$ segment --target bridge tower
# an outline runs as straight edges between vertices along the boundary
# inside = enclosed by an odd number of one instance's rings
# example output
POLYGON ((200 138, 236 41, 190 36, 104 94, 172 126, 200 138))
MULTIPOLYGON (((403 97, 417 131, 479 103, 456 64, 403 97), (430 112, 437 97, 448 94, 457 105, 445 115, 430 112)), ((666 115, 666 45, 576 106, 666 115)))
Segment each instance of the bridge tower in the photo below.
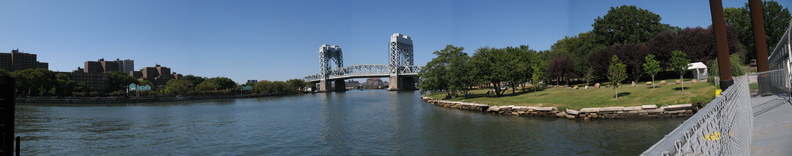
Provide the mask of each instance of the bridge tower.
POLYGON ((413 66, 413 42, 409 36, 398 33, 394 33, 390 38, 389 47, 389 58, 390 74, 389 85, 388 90, 416 90, 414 85, 415 81, 415 77, 401 76, 403 66, 413 66))
MULTIPOLYGON (((321 46, 319 51, 320 63, 320 74, 322 79, 320 82, 320 86, 319 91, 324 92, 333 90, 331 87, 330 82, 328 81, 331 70, 331 66, 328 61, 332 60, 335 64, 335 68, 338 69, 343 67, 342 51, 340 47, 336 45, 328 45, 326 44, 321 46)), ((341 92, 345 91, 345 83, 343 79, 334 80, 335 86, 335 91, 341 91, 341 92)))

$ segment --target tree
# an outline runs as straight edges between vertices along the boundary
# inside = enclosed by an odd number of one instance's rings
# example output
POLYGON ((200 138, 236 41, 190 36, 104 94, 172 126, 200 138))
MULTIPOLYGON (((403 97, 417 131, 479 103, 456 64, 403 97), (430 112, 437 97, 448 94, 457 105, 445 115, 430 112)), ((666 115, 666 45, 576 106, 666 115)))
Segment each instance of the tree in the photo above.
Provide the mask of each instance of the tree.
POLYGON ((304 80, 300 79, 291 79, 286 81, 288 88, 288 89, 291 93, 292 94, 297 94, 299 90, 300 91, 303 91, 303 87, 306 86, 306 82, 304 80))
POLYGON ((457 97, 457 92, 461 92, 461 93, 466 96, 471 87, 475 85, 477 81, 475 80, 474 75, 470 74, 470 70, 473 68, 470 63, 470 57, 467 53, 463 52, 464 48, 462 47, 452 47, 447 47, 448 65, 447 64, 448 70, 446 77, 448 80, 448 88, 451 92, 452 97, 457 97))
POLYGON ((187 94, 190 89, 189 87, 190 81, 186 80, 170 79, 172 80, 170 80, 166 82, 165 91, 170 94, 187 94))
POLYGON ((619 47, 615 46, 611 46, 607 48, 592 54, 589 57, 589 65, 593 70, 592 74, 593 72, 594 77, 600 77, 607 78, 608 76, 608 69, 610 65, 611 57, 614 55, 616 55, 615 51, 617 51, 619 47))
POLYGON ((506 70, 511 71, 507 74, 508 78, 509 84, 512 90, 512 94, 514 94, 516 89, 517 85, 527 82, 530 75, 530 57, 535 51, 529 49, 527 45, 523 45, 519 47, 507 47, 503 49, 509 59, 505 60, 509 62, 506 70))
POLYGON ((608 69, 608 78, 611 82, 611 84, 616 91, 616 98, 618 99, 618 89, 620 83, 627 78, 626 69, 626 65, 623 64, 616 55, 613 55, 611 61, 610 65, 608 69))
POLYGON ((676 70, 680 75, 680 79, 682 86, 682 91, 684 91, 684 85, 683 76, 689 66, 690 62, 690 60, 686 58, 687 56, 684 52, 677 50, 676 50, 672 52, 671 65, 672 69, 676 70))
POLYGON ((36 69, 28 69, 16 71, 11 73, 12 77, 16 78, 17 91, 22 90, 22 95, 42 95, 50 89, 48 88, 52 88, 52 79, 54 78, 54 74, 50 71, 42 68, 36 69), (25 89, 28 92, 24 92, 25 89))
POLYGON ((69 78, 68 75, 62 73, 58 73, 55 77, 53 90, 55 91, 54 95, 63 96, 67 96, 72 94, 77 88, 77 83, 69 78))
POLYGON ((0 69, 0 76, 12 76, 11 73, 4 69, 0 69))
MULTIPOLYGON (((596 36, 591 32, 585 32, 572 37, 566 37, 563 39, 559 40, 551 46, 551 51, 554 55, 559 56, 569 56, 573 60, 574 64, 574 71, 575 75, 586 75, 590 73, 589 58, 590 55, 603 49, 607 48, 607 46, 597 43, 596 36)), ((586 81, 588 82, 592 81, 592 75, 586 76, 586 81)))
POLYGON ((197 85, 196 86, 196 90, 203 91, 215 91, 231 89, 235 88, 237 85, 234 81, 228 78, 224 77, 214 77, 204 81, 197 85))
POLYGON ((272 84, 272 88, 273 86, 275 93, 273 94, 278 95, 287 95, 293 91, 288 90, 288 85, 286 82, 280 81, 273 81, 272 84))
POLYGON ((124 86, 128 86, 130 84, 135 83, 139 83, 138 80, 128 74, 124 73, 120 71, 112 71, 114 72, 110 72, 108 76, 107 87, 105 91, 107 93, 121 90, 125 89, 124 86))
POLYGON ((626 66, 628 74, 632 77, 633 81, 638 82, 643 73, 641 66, 644 62, 644 58, 649 52, 648 48, 645 44, 641 43, 626 43, 628 44, 617 45, 613 45, 617 47, 614 53, 620 57, 623 61, 622 63, 626 66))
MULTIPOLYGON (((790 19, 792 16, 787 8, 785 8, 775 1, 762 1, 762 7, 767 47, 769 52, 773 50, 782 36, 784 32, 789 25, 790 19)), ((750 17, 749 3, 745 3, 745 6, 740 8, 725 8, 724 13, 727 24, 734 26, 735 29, 739 38, 739 43, 743 45, 747 52, 747 60, 756 58, 755 52, 755 48, 752 25, 750 17)))
MULTIPOLYGON (((706 29, 699 27, 693 28, 687 28, 683 29, 680 33, 678 39, 678 46, 675 50, 679 50, 685 52, 688 59, 692 59, 697 62, 704 62, 712 59, 717 57, 717 53, 715 52, 715 48, 714 31, 711 29, 706 29)), ((731 51, 735 49, 730 48, 731 51)), ((670 52, 673 54, 673 51, 670 52)))
POLYGON ((456 47, 452 45, 448 45, 442 50, 433 52, 437 57, 433 58, 419 73, 419 77, 421 77, 421 82, 419 86, 423 95, 426 91, 437 92, 445 91, 448 98, 449 97, 456 97, 456 92, 461 90, 466 92, 475 82, 475 81, 469 71, 471 68, 469 64, 470 60, 467 53, 463 52, 464 48, 462 47, 456 47))
POLYGON ((617 7, 611 7, 607 14, 602 17, 598 17, 592 25, 594 27, 592 31, 595 36, 596 34, 599 43, 608 46, 619 43, 642 43, 647 41, 665 29, 670 29, 670 26, 660 23, 661 17, 653 12, 633 6, 624 5, 617 7))
POLYGON ((547 71, 547 76, 551 77, 555 79, 557 84, 561 81, 565 81, 567 86, 569 83, 569 79, 574 78, 577 76, 574 72, 574 61, 568 57, 561 56, 563 57, 556 57, 551 60, 548 66, 547 71))
POLYGON ((180 80, 184 80, 189 81, 192 86, 195 86, 201 83, 207 79, 208 78, 198 76, 190 75, 185 75, 187 76, 183 76, 180 80))
MULTIPOLYGON (((740 55, 736 54, 732 54, 729 58, 730 58, 730 66, 732 73, 731 71, 732 76, 741 76, 746 74, 744 67, 745 64, 741 61, 745 60, 740 55)), ((719 70, 718 61, 719 60, 715 59, 711 61, 710 61, 708 70, 710 74, 710 78, 716 75, 719 75, 719 70)))
POLYGON ((425 67, 417 74, 421 78, 419 87, 421 90, 421 94, 424 94, 428 91, 433 93, 442 91, 446 91, 446 97, 451 97, 451 91, 449 88, 449 81, 447 76, 449 71, 448 67, 450 55, 455 51, 461 51, 461 48, 455 47, 452 45, 448 45, 442 50, 433 52, 436 57, 429 61, 425 67))
POLYGON ((645 57, 645 62, 642 66, 645 73, 651 76, 652 80, 652 88, 654 88, 655 75, 661 70, 660 66, 660 62, 656 60, 654 55, 650 54, 645 57))
POLYGON ((509 68, 506 66, 510 66, 509 62, 510 59, 504 49, 500 49, 487 47, 483 47, 476 50, 476 52, 471 58, 471 63, 473 67, 473 72, 476 77, 481 80, 487 82, 491 83, 495 88, 494 88, 496 96, 502 96, 501 83, 507 81, 508 79, 509 68))
POLYGON ((272 82, 268 81, 259 81, 253 86, 253 90, 256 92, 258 92, 264 94, 270 94, 270 95, 275 92, 274 89, 275 89, 273 85, 272 86, 272 82))
POLYGON ((662 68, 670 66, 670 61, 672 51, 680 49, 680 39, 678 39, 678 32, 665 31, 658 34, 647 42, 649 48, 650 54, 654 55, 656 60, 660 62, 661 69, 662 68))
POLYGON ((545 77, 546 66, 544 61, 536 60, 537 61, 533 61, 531 67, 532 70, 531 77, 532 82, 536 84, 534 87, 534 92, 536 92, 536 87, 538 87, 539 83, 537 83, 545 77))

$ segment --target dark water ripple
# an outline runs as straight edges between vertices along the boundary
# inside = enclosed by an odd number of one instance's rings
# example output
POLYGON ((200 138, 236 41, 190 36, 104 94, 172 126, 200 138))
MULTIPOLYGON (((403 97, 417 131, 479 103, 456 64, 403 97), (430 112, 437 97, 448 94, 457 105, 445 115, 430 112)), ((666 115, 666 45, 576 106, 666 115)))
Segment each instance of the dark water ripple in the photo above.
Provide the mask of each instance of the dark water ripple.
POLYGON ((580 121, 551 118, 534 118, 502 116, 437 107, 420 102, 418 92, 388 92, 380 90, 368 90, 336 93, 250 99, 215 100, 140 104, 73 105, 57 104, 18 104, 17 109, 17 134, 23 137, 22 153, 28 155, 204 155, 637 155, 681 123, 684 119, 635 119, 580 121))

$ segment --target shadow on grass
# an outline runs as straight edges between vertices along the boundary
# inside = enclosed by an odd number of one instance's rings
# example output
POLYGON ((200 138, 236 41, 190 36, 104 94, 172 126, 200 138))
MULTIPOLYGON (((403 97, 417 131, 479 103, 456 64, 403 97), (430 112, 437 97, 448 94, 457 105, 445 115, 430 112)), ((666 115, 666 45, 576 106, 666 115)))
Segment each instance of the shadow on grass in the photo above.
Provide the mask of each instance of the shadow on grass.
POLYGON ((686 90, 691 88, 689 87, 677 87, 673 89, 676 91, 680 91, 684 89, 686 90))
MULTIPOLYGON (((464 95, 465 99, 479 98, 483 97, 496 98, 502 97, 517 96, 525 94, 535 94, 539 94, 538 96, 550 95, 546 93, 544 93, 540 94, 539 93, 540 93, 546 89, 548 88, 536 88, 536 90, 533 89, 535 88, 527 88, 524 90, 518 89, 513 95, 511 91, 511 89, 504 91, 502 95, 501 96, 497 96, 494 92, 490 92, 490 94, 483 93, 475 94, 470 94, 465 96, 464 95)), ((445 98, 448 99, 450 98, 445 98)))
MULTIPOLYGON (((617 94, 619 98, 632 94, 629 92, 621 92, 617 94)), ((616 97, 615 95, 614 98, 616 97)))

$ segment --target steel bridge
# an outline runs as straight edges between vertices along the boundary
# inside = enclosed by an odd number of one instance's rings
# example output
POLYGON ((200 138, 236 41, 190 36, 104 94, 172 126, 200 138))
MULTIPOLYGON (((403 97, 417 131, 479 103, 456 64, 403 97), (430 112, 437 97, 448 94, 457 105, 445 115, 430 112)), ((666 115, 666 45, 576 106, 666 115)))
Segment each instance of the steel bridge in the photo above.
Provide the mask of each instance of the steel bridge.
MULTIPOLYGON (((354 65, 341 67, 341 68, 329 71, 327 78, 331 80, 340 79, 360 78, 377 77, 389 77, 391 74, 391 65, 369 64, 362 64, 360 65, 354 65)), ((407 76, 416 76, 419 71, 421 70, 422 66, 416 66, 399 66, 398 68, 400 75, 407 76)), ((304 80, 312 82, 318 82, 324 79, 322 74, 314 74, 314 75, 305 76, 304 80)))
POLYGON ((319 51, 320 65, 320 73, 306 76, 303 79, 310 82, 319 83, 319 92, 338 91, 343 91, 346 89, 344 80, 352 78, 390 77, 388 90, 415 90, 415 84, 417 77, 417 73, 421 71, 422 66, 413 65, 413 46, 411 38, 408 36, 396 33, 391 36, 389 44, 389 65, 375 64, 366 64, 346 66, 343 65, 343 57, 341 48, 336 45, 322 45, 319 51), (335 69, 331 68, 330 61, 333 61, 335 69), (331 82, 335 84, 332 88, 331 82))
POLYGON ((768 58, 768 66, 772 70, 764 72, 750 74, 735 78, 735 84, 728 88, 721 94, 657 143, 640 155, 788 155, 792 155, 792 113, 792 100, 790 96, 792 69, 792 47, 790 35, 791 22, 784 35, 768 58), (750 84, 756 83, 757 89, 751 89, 750 84))

